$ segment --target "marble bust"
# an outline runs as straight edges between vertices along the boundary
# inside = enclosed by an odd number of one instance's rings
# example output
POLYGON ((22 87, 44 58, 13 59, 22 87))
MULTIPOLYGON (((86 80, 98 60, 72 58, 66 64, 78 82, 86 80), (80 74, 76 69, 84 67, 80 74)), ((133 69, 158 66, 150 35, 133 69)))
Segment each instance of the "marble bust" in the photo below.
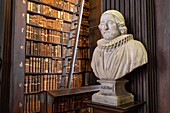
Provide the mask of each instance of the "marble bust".
POLYGON ((108 10, 102 14, 99 26, 99 28, 103 37, 103 38, 97 41, 97 46, 94 51, 92 59, 91 66, 96 76, 101 79, 109 79, 116 80, 123 77, 124 76, 136 68, 143 65, 147 63, 147 53, 142 43, 134 39, 132 34, 127 34, 127 29, 125 25, 125 21, 124 18, 121 13, 115 10, 108 10))
POLYGON ((125 75, 129 73, 135 69, 147 63, 148 62, 146 49, 144 47, 142 43, 134 39, 132 34, 127 34, 127 28, 125 25, 125 20, 122 14, 119 12, 115 10, 108 10, 102 14, 100 21, 99 28, 103 37, 103 38, 97 41, 97 46, 95 49, 93 53, 91 65, 93 71, 95 75, 99 78, 98 82, 100 82, 101 86, 101 87, 100 91, 92 96, 92 101, 102 103, 106 103, 106 104, 118 106, 119 105, 128 103, 134 101, 134 96, 130 93, 129 93, 125 90, 124 85, 126 84, 127 80, 122 79, 125 75))

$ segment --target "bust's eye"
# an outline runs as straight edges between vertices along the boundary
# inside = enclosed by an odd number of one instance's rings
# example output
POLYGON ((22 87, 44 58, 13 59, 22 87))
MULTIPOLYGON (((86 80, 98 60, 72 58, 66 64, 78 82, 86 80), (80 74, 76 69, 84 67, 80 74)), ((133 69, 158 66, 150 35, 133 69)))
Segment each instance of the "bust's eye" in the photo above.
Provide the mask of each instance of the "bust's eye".
POLYGON ((107 25, 116 25, 116 23, 110 20, 108 22, 107 20, 107 25))

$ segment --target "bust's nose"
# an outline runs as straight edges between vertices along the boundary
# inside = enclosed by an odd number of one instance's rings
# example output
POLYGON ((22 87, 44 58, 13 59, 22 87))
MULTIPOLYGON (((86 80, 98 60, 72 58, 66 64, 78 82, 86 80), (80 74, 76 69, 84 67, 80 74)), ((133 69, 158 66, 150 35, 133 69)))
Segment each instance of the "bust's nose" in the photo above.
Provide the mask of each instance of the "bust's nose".
POLYGON ((109 29, 107 24, 105 24, 104 27, 105 30, 108 30, 109 29))

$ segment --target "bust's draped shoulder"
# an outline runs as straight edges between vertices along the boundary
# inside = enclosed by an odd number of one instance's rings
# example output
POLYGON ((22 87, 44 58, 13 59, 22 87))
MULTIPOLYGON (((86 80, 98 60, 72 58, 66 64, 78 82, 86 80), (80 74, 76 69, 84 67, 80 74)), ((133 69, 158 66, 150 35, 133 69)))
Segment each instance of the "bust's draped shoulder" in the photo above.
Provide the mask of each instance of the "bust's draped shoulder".
POLYGON ((147 58, 147 54, 145 49, 142 43, 136 40, 134 40, 132 35, 123 35, 125 36, 117 37, 119 38, 110 42, 102 42, 103 39, 102 38, 99 42, 98 40, 98 46, 95 48, 92 59, 91 66, 96 76, 101 79, 103 78, 108 79, 118 79, 124 76, 136 68, 142 65, 147 63, 148 59, 147 58))

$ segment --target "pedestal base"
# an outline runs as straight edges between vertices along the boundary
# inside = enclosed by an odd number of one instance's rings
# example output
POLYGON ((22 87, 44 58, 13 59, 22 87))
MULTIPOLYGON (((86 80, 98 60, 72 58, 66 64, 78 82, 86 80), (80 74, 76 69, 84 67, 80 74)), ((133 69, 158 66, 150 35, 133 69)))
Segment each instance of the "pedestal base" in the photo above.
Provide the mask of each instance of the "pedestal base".
POLYGON ((129 81, 127 80, 121 79, 123 80, 115 80, 117 81, 111 80, 98 80, 99 83, 100 81, 101 87, 99 92, 94 94, 93 96, 92 94, 92 102, 95 102, 105 104, 117 106, 124 104, 126 104, 134 101, 134 96, 130 93, 127 92, 125 88, 125 84, 129 81))
POLYGON ((111 105, 118 106, 120 105, 129 103, 134 101, 134 96, 130 93, 126 94, 128 95, 120 96, 108 96, 102 95, 98 93, 96 93, 92 95, 92 101, 94 102, 98 102, 99 103, 111 105))

